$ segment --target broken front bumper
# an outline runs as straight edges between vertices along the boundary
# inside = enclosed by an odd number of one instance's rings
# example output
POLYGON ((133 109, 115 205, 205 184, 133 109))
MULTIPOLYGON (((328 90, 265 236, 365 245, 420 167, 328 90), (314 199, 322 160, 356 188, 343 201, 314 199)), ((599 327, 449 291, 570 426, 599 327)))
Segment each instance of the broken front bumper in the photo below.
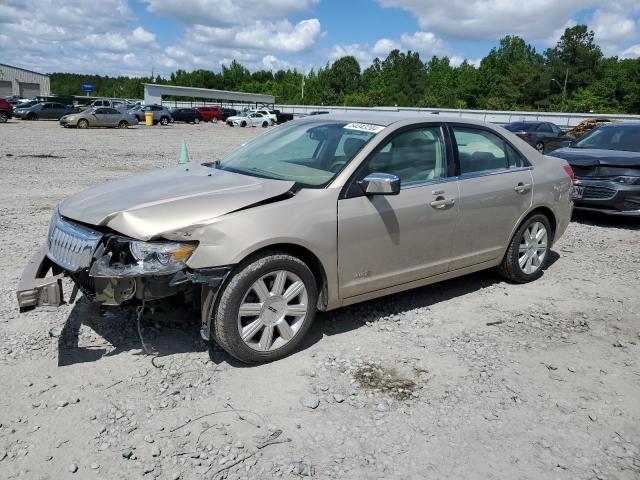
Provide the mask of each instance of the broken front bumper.
POLYGON ((25 268, 22 275, 17 291, 17 298, 20 311, 25 311, 40 306, 58 306, 64 303, 62 285, 63 273, 46 276, 52 268, 54 264, 46 257, 45 248, 41 247, 33 256, 25 268))
POLYGON ((32 258, 24 270, 17 291, 17 298, 20 311, 24 311, 41 306, 59 306, 65 303, 62 286, 62 278, 68 276, 83 293, 94 302, 110 306, 117 306, 129 301, 155 300, 171 296, 193 287, 204 285, 214 289, 218 289, 230 271, 230 266, 192 270, 183 270, 167 275, 96 277, 89 275, 89 268, 74 272, 70 272, 48 258, 43 246, 32 258))

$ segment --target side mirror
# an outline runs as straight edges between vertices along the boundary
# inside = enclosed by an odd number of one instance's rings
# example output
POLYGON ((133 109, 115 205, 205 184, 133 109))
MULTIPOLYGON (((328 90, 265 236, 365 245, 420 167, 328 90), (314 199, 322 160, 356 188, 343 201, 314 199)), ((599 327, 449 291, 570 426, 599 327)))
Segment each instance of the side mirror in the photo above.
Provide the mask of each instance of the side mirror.
POLYGON ((371 173, 362 180, 358 182, 358 184, 366 195, 396 195, 400 193, 400 179, 395 175, 383 173, 371 173))

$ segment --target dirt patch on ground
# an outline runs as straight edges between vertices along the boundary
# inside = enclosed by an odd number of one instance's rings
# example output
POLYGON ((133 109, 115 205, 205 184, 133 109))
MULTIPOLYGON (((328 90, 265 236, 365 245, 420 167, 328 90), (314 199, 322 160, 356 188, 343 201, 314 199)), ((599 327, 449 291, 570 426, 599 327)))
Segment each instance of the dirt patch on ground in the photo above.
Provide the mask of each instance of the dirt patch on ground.
POLYGON ((410 398, 416 387, 415 381, 400 375, 395 368, 387 368, 374 364, 365 364, 356 370, 354 376, 360 386, 366 389, 387 393, 397 400, 404 400, 410 398))

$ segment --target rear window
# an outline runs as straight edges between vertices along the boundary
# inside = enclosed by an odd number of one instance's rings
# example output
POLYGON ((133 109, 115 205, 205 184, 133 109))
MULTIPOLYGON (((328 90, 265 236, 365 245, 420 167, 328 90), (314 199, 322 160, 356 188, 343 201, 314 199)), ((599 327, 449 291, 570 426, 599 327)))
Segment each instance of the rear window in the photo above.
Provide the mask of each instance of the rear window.
POLYGON ((585 135, 573 145, 576 148, 614 150, 636 152, 640 152, 640 125, 607 125, 595 129, 585 135))

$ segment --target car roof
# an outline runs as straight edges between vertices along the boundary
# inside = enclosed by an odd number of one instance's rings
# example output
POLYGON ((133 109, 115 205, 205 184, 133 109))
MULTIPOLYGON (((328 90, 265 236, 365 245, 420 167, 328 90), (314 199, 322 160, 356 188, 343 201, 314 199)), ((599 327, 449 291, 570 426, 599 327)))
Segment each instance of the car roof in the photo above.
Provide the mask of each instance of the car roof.
POLYGON ((386 111, 349 111, 347 112, 341 112, 325 114, 321 116, 309 116, 296 120, 300 122, 325 122, 329 120, 343 121, 357 123, 365 123, 386 126, 403 121, 427 122, 454 123, 461 123, 482 126, 488 123, 468 118, 438 115, 420 111, 410 112, 386 111))

